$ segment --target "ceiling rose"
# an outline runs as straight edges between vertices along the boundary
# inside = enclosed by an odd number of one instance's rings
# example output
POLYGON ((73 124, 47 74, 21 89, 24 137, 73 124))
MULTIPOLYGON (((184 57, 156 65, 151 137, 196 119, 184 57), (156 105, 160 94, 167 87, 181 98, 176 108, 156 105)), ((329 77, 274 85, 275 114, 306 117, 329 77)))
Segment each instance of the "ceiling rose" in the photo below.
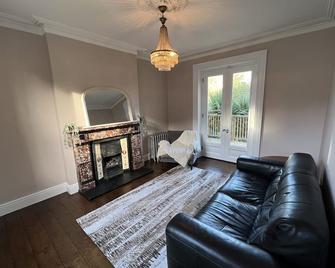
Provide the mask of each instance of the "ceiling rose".
POLYGON ((158 7, 163 5, 167 7, 167 11, 171 12, 180 10, 186 7, 188 3, 188 0, 138 0, 138 2, 139 6, 147 10, 157 10, 158 7))

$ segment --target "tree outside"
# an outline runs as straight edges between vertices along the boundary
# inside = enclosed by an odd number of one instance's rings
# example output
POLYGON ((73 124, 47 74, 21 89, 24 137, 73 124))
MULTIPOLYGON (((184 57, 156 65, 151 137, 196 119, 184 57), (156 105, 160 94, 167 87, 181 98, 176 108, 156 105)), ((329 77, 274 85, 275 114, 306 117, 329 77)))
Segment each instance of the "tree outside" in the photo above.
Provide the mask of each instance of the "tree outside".
MULTIPOLYGON (((233 76, 232 106, 232 115, 248 115, 249 111, 250 94, 251 76, 252 72, 250 70, 249 72, 235 73, 233 76)), ((222 96, 222 91, 223 85, 222 76, 213 76, 208 78, 208 114, 221 114, 222 104, 223 99, 222 96)))
MULTIPOLYGON (((248 118, 250 97, 252 71, 233 73, 232 106, 232 121, 231 128, 233 141, 240 142, 245 142, 247 138, 248 124, 248 118)), ((208 133, 209 137, 218 138, 220 137, 220 133, 222 116, 223 100, 224 96, 222 96, 223 92, 223 75, 219 75, 208 77, 208 133)))
POLYGON ((208 113, 211 114, 221 114, 222 102, 222 95, 223 81, 223 77, 224 76, 220 75, 218 76, 214 76, 208 77, 208 113))
POLYGON ((249 111, 250 96, 251 78, 252 73, 253 72, 249 71, 247 72, 235 73, 233 76, 233 80, 232 101, 232 114, 235 115, 248 115, 249 111))

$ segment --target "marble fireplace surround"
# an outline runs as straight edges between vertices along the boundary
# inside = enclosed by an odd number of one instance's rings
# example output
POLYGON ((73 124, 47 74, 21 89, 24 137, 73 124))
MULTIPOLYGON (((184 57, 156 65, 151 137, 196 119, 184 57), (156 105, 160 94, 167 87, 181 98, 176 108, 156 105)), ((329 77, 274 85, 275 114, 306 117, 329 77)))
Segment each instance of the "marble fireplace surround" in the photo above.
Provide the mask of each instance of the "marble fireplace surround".
POLYGON ((144 166, 142 147, 142 140, 140 130, 140 125, 139 121, 128 121, 130 122, 115 123, 90 127, 80 128, 79 135, 79 141, 74 146, 74 152, 77 177, 80 192, 85 192, 89 190, 94 189, 97 185, 94 168, 92 149, 92 143, 95 141, 111 138, 128 136, 128 148, 130 172, 140 169, 144 166))

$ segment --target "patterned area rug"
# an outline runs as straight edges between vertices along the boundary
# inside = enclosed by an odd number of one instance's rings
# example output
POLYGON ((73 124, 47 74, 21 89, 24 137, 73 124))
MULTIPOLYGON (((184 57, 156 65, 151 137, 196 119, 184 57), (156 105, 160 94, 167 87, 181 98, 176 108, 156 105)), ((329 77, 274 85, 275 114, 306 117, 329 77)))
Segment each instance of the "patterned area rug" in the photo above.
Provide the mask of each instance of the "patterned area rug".
POLYGON ((166 253, 165 230, 168 223, 177 213, 182 212, 194 215, 198 210, 204 206, 217 190, 221 186, 225 183, 229 175, 222 175, 211 171, 194 168, 191 170, 188 168, 176 167, 126 194, 116 199, 80 218, 77 221, 85 232, 99 248, 103 253, 116 268, 135 267, 167 267, 166 258, 166 253))

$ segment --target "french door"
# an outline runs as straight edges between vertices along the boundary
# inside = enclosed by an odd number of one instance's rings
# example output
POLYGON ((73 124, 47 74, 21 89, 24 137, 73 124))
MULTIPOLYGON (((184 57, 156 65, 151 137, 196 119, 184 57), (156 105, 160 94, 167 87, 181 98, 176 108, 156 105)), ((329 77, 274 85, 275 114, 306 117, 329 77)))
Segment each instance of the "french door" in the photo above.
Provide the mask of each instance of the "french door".
POLYGON ((259 142, 254 140, 261 137, 255 137, 254 125, 255 117, 257 117, 255 106, 256 105, 257 69, 255 65, 237 65, 207 70, 201 72, 201 101, 200 125, 203 148, 203 153, 205 156, 228 161, 235 162, 238 156, 243 155, 256 155, 255 151, 259 152, 259 148, 255 148, 255 144, 259 146, 259 142))

